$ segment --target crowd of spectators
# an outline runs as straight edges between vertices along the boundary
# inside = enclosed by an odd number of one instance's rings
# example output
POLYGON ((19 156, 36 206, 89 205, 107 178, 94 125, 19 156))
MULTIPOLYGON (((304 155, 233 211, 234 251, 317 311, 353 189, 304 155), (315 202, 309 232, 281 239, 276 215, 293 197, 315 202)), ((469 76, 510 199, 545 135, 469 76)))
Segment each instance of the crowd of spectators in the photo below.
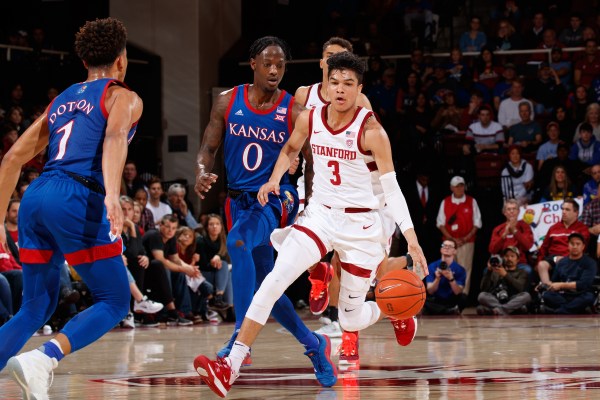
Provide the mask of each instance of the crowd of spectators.
MULTIPOLYGON (((435 47, 440 1, 413 0, 392 2, 379 8, 369 5, 371 14, 359 36, 352 36, 357 52, 369 57, 363 90, 390 136, 395 162, 417 231, 429 260, 434 260, 428 280, 426 312, 458 314, 467 306, 469 293, 478 299, 478 313, 500 315, 528 311, 557 312, 582 312, 593 303, 595 267, 600 247, 595 245, 600 231, 600 58, 597 36, 600 32, 600 14, 554 2, 499 1, 486 14, 464 18, 465 31, 459 34, 448 58, 437 58, 427 52, 435 47), (517 219, 519 206, 557 200, 562 200, 562 219, 551 227, 542 246, 534 252, 530 226, 517 219), (392 62, 381 57, 403 50, 395 39, 404 36, 411 39, 410 59, 392 62), (491 209, 498 203, 478 203, 478 197, 487 192, 499 197, 504 207, 491 209), (481 177, 484 165, 498 165, 490 184, 481 177), (486 216, 490 213, 507 218, 500 226, 486 226, 486 216), (545 52, 508 55, 507 50, 539 49, 545 52), (386 35, 393 17, 399 17, 395 35, 386 35), (474 255, 479 250, 488 256, 484 265, 474 255), (573 198, 581 198, 583 205, 579 221, 579 204, 573 198), (534 310, 530 304, 544 305, 534 310)), ((154 326, 158 321, 182 325, 215 319, 217 311, 225 321, 233 318, 228 258, 225 242, 226 222, 221 193, 215 214, 195 213, 185 184, 174 182, 165 183, 158 176, 139 176, 135 162, 128 161, 123 172, 122 202, 129 215, 123 237, 125 245, 124 258, 131 275, 132 309, 140 325, 154 326)), ((5 223, 9 239, 8 248, 0 251, 0 325, 19 309, 22 283, 18 253, 17 215, 19 200, 28 186, 42 171, 46 157, 44 150, 27 164, 14 194, 5 223)), ((60 90, 49 84, 30 92, 24 81, 5 82, 0 100, 0 156, 4 154, 60 90)), ((64 264, 60 295, 63 314, 55 328, 80 311, 86 294, 72 269, 64 264)), ((326 8, 332 34, 349 35, 347 24, 353 11, 345 2, 331 1, 326 8)), ((24 45, 26 36, 18 34, 13 44, 24 45)))

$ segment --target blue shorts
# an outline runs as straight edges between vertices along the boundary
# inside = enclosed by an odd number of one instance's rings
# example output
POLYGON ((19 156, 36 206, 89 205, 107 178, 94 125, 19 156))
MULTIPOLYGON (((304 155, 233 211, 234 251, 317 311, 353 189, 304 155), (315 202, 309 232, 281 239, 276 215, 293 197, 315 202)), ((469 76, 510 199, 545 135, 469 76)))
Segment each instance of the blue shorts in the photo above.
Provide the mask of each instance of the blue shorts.
POLYGON ((19 211, 19 237, 20 257, 22 262, 32 264, 49 262, 54 253, 61 253, 69 264, 74 266, 120 255, 122 251, 122 242, 120 237, 113 236, 110 232, 110 225, 106 217, 107 212, 104 203, 105 196, 91 190, 62 171, 47 171, 31 183, 24 195, 19 211))
POLYGON ((249 192, 245 192, 234 198, 229 196, 226 207, 228 231, 231 231, 231 228, 236 222, 240 212, 254 209, 261 210, 267 219, 271 231, 277 228, 282 228, 292 224, 295 221, 299 206, 299 201, 298 194, 295 187, 289 184, 282 184, 280 187, 280 195, 270 194, 269 201, 264 207, 260 205, 255 195, 249 192))

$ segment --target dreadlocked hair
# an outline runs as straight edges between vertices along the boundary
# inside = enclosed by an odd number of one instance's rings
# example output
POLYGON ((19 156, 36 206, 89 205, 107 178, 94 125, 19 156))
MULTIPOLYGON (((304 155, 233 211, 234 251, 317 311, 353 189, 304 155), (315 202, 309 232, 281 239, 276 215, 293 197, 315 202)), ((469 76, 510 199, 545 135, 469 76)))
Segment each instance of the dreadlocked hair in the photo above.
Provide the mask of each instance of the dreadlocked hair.
POLYGON ((273 36, 266 36, 256 40, 250 47, 249 54, 250 59, 256 58, 266 48, 270 46, 277 46, 281 48, 284 54, 286 62, 291 60, 291 51, 289 45, 283 40, 277 37, 273 36))

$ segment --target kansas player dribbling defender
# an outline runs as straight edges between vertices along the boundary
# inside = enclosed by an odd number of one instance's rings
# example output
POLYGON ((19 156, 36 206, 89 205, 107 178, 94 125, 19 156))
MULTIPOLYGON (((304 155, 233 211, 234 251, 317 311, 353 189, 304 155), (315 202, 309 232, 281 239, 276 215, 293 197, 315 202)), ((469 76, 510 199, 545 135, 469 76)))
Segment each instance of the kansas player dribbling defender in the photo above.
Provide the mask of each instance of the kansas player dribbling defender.
MULTIPOLYGON (((89 345, 115 326, 128 313, 130 296, 125 267, 121 258, 123 217, 119 200, 121 177, 127 153, 127 144, 132 138, 142 111, 142 100, 122 83, 127 69, 126 30, 119 20, 108 18, 87 22, 76 35, 75 48, 88 72, 86 81, 71 86, 54 99, 45 111, 24 133, 5 156, 0 169, 0 219, 4 219, 10 194, 16 185, 22 166, 48 145, 49 160, 39 178, 30 185, 21 203, 19 219, 19 240, 24 282, 23 304, 16 316, 0 328, 0 370, 6 366, 10 375, 22 388, 24 398, 47 399, 50 373, 64 356, 89 345), (71 319, 57 335, 38 349, 15 356, 35 331, 47 321, 56 308, 59 292, 59 267, 66 260, 75 268, 93 294, 95 304, 71 319)), ((6 242, 4 227, 0 223, 0 241, 6 242)))
MULTIPOLYGON (((295 218, 298 208, 298 194, 285 173, 279 182, 281 189, 280 195, 270 195, 265 208, 257 201, 257 193, 260 187, 268 181, 280 151, 288 140, 294 123, 303 108, 295 102, 292 96, 279 88, 290 54, 286 43, 277 37, 267 36, 257 40, 250 46, 250 64, 254 74, 253 84, 240 85, 220 94, 211 111, 211 118, 203 136, 197 160, 196 181, 195 191, 203 198, 218 177, 211 173, 218 148, 224 141, 224 153, 228 184, 228 195, 225 206, 228 226, 227 248, 232 260, 232 277, 236 323, 233 334, 227 345, 217 353, 220 358, 229 354, 255 291, 274 266, 274 252, 270 242, 270 235, 275 228, 289 225, 295 218)), ((335 382, 335 368, 329 360, 329 338, 311 332, 298 317, 290 300, 283 294, 274 304, 273 315, 306 349, 305 353, 313 362, 320 384, 331 387, 335 382)), ((251 362, 248 357, 243 361, 246 365, 251 362)), ((304 156, 311 159, 308 151, 304 156)))
POLYGON ((275 301, 293 281, 328 252, 334 249, 338 251, 342 268, 340 298, 340 321, 348 330, 357 331, 372 325, 384 316, 374 302, 365 302, 365 297, 379 264, 383 260, 385 252, 380 243, 384 227, 378 210, 380 203, 373 191, 367 157, 373 157, 381 174, 380 182, 392 215, 407 240, 409 252, 424 274, 428 272, 424 255, 416 237, 404 198, 396 180, 389 141, 386 133, 370 111, 356 105, 356 98, 362 87, 363 62, 351 52, 339 52, 328 59, 330 104, 305 111, 299 116, 292 135, 282 150, 269 181, 260 188, 257 197, 260 204, 266 205, 272 193, 280 194, 279 181, 308 137, 312 149, 315 171, 312 197, 302 220, 292 227, 276 231, 270 236, 279 251, 274 269, 265 279, 253 299, 237 338, 229 356, 214 361, 201 354, 194 360, 194 366, 206 384, 222 398, 226 395, 237 377, 243 360, 266 322, 275 301))

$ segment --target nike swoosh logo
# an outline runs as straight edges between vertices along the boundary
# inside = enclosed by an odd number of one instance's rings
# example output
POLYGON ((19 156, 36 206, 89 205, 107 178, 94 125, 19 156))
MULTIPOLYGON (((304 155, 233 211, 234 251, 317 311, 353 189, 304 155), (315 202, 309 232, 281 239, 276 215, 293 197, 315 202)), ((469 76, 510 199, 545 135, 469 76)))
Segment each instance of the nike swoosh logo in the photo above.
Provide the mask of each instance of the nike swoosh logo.
POLYGON ((396 287, 398 287, 402 285, 403 284, 394 284, 396 285, 388 286, 383 288, 379 288, 378 291, 379 293, 383 293, 396 287))
POLYGON ((354 309, 349 310, 346 308, 344 308, 345 313, 346 312, 350 312, 356 310, 354 309))
POLYGON ((322 131, 314 131, 313 134, 317 134, 322 133, 322 131))
POLYGON ((359 296, 353 296, 349 295, 348 297, 351 299, 355 299, 361 297, 359 296))
POLYGON ((365 226, 362 227, 363 230, 365 230, 371 227, 372 226, 374 225, 372 223, 371 225, 365 226))

